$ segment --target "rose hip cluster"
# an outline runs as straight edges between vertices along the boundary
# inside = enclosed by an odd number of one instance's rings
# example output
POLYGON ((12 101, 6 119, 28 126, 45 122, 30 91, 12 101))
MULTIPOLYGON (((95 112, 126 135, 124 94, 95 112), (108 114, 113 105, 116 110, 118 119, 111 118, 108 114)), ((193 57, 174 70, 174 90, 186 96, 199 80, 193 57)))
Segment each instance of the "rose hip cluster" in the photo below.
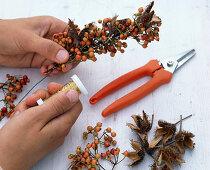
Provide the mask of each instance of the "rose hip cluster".
MULTIPOLYGON (((127 43, 122 41, 126 41, 128 37, 135 39, 143 48, 147 48, 148 44, 155 40, 159 41, 159 28, 161 25, 161 19, 154 14, 154 11, 150 11, 154 3, 153 1, 145 10, 142 7, 138 9, 138 12, 134 14, 133 19, 126 18, 128 19, 117 20, 117 16, 111 18, 99 19, 97 23, 102 24, 101 29, 93 23, 88 23, 82 31, 74 22, 69 19, 69 25, 68 32, 60 33, 53 35, 53 41, 59 44, 67 50, 70 54, 70 58, 68 62, 75 63, 83 62, 88 59, 93 61, 97 61, 96 54, 100 55, 103 54, 110 53, 110 56, 114 57, 118 50, 122 53, 126 50, 122 49, 127 47, 127 43)), ((61 70, 66 64, 55 64, 57 70, 61 70)))
POLYGON ((23 86, 30 82, 30 79, 26 76, 28 75, 20 76, 22 75, 12 76, 8 74, 6 75, 7 81, 3 83, 0 83, 0 89, 3 93, 4 94, 4 98, 0 100, 0 102, 2 102, 4 103, 4 107, 0 110, 0 120, 2 120, 2 118, 6 116, 9 117, 13 113, 15 106, 15 104, 13 103, 17 97, 17 93, 23 92, 22 91, 23 86))
POLYGON ((93 142, 91 143, 87 143, 86 147, 83 151, 79 145, 76 150, 76 154, 70 154, 68 158, 72 160, 71 164, 69 168, 70 169, 80 169, 87 168, 91 170, 101 169, 105 169, 104 168, 100 163, 100 159, 108 160, 113 166, 113 168, 122 161, 123 161, 125 157, 123 159, 119 160, 119 156, 120 150, 119 148, 112 148, 104 152, 100 152, 100 147, 101 149, 103 145, 107 150, 111 145, 116 147, 117 141, 112 138, 116 137, 116 132, 112 132, 111 128, 106 128, 103 132, 103 134, 99 136, 99 134, 97 134, 101 131, 102 123, 100 122, 99 121, 95 127, 89 126, 87 128, 87 132, 86 130, 83 134, 83 140, 87 140, 88 136, 93 136, 93 142))

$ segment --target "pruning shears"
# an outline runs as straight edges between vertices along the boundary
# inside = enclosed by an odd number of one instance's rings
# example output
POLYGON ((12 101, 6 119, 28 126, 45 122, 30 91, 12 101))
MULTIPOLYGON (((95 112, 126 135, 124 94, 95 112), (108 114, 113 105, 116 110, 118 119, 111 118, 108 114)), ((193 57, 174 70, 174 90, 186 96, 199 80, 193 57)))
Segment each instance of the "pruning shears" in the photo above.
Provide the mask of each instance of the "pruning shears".
POLYGON ((178 57, 169 58, 161 60, 153 59, 155 60, 150 60, 147 64, 128 73, 121 76, 108 84, 91 97, 89 101, 91 104, 95 104, 102 99, 108 95, 129 84, 136 80, 145 76, 151 76, 152 78, 147 82, 138 88, 126 95, 117 100, 102 111, 102 116, 105 117, 126 107, 141 99, 162 85, 170 82, 175 71, 177 70, 197 53, 195 51, 193 48, 192 50, 188 51, 181 55, 176 56, 178 57))

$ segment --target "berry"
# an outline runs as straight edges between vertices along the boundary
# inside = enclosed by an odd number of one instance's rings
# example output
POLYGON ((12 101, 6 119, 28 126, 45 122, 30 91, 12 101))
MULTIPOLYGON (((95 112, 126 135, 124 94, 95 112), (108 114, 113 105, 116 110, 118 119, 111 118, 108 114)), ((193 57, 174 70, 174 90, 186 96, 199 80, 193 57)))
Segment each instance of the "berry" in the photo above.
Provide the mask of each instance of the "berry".
POLYGON ((109 136, 108 139, 109 142, 112 142, 113 140, 111 136, 109 136))
POLYGON ((112 140, 112 143, 115 147, 117 143, 117 142, 115 139, 113 142, 112 140))
POLYGON ((159 37, 156 37, 155 40, 158 41, 159 41, 159 37))
POLYGON ((103 125, 101 124, 103 123, 99 122, 98 121, 97 126, 101 127, 103 125))
POLYGON ((113 156, 114 154, 115 149, 113 147, 110 152, 113 156))
POLYGON ((97 160, 95 159, 94 158, 91 162, 92 165, 96 165, 97 164, 97 160))
POLYGON ((7 109, 8 108, 4 107, 1 109, 2 113, 7 113, 7 109))
POLYGON ((109 133, 111 132, 111 128, 109 127, 105 130, 109 133))
POLYGON ((97 159, 101 158, 100 157, 100 154, 96 154, 95 157, 97 159))
POLYGON ((106 154, 105 153, 101 153, 101 158, 104 159, 106 158, 106 154))
POLYGON ((104 144, 105 147, 109 147, 110 145, 108 141, 105 141, 104 144))
POLYGON ((21 89, 21 85, 16 85, 15 89, 17 90, 21 89))
POLYGON ((94 142, 95 144, 99 144, 99 140, 97 139, 95 139, 94 142))
POLYGON ((139 12, 143 12, 143 8, 141 6, 138 10, 139 12))
POLYGON ((91 144, 88 143, 86 146, 87 148, 91 148, 91 144))
POLYGON ((91 57, 94 57, 94 52, 89 52, 89 56, 91 57))
POLYGON ((112 137, 116 137, 116 132, 112 132, 111 135, 112 137))
POLYGON ((96 147, 95 143, 92 143, 91 146, 93 149, 96 147))
POLYGON ((106 155, 110 155, 111 154, 109 150, 107 152, 106 150, 106 155))
POLYGON ((87 59, 87 58, 84 54, 82 57, 82 61, 86 61, 87 59))
POLYGON ((15 89, 13 87, 9 87, 8 90, 10 92, 11 92, 15 89))
POLYGON ((86 151, 83 156, 85 158, 87 158, 89 155, 88 151, 87 153, 86 151))
POLYGON ((128 151, 124 151, 126 152, 123 152, 123 155, 127 157, 128 155, 128 151))
POLYGON ((12 99, 16 99, 17 97, 16 93, 15 95, 14 93, 12 96, 12 99))
POLYGON ((92 131, 93 127, 92 126, 88 126, 87 129, 88 131, 92 131))
POLYGON ((15 106, 12 102, 10 105, 11 110, 12 109, 16 107, 15 106))
POLYGON ((101 129, 98 125, 95 129, 96 132, 99 132, 101 129))
POLYGON ((97 134, 99 133, 95 132, 93 134, 95 137, 99 135, 97 134))
POLYGON ((82 59, 81 55, 76 55, 75 59, 78 61, 80 61, 82 59))

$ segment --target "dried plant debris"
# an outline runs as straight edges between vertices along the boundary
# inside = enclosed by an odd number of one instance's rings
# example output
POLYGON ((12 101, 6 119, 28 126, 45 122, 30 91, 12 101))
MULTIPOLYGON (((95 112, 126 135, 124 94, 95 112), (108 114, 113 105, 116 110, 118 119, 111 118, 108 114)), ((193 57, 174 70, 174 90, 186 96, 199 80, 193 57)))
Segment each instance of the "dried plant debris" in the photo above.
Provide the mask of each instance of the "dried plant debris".
POLYGON ((148 134, 152 127, 154 117, 153 114, 151 123, 148 119, 148 115, 143 111, 143 116, 137 115, 132 115, 133 120, 134 120, 136 125, 129 123, 126 124, 136 133, 140 140, 138 141, 131 140, 131 145, 134 150, 135 151, 127 152, 127 157, 133 160, 128 166, 133 166, 141 162, 144 158, 145 154, 151 156, 154 162, 151 166, 151 170, 172 170, 175 165, 180 165, 185 162, 182 157, 182 155, 185 151, 186 147, 193 150, 194 146, 194 143, 192 139, 195 135, 190 132, 182 130, 182 121, 192 116, 193 115, 187 116, 183 120, 181 116, 180 121, 175 123, 171 123, 161 120, 158 121, 159 128, 156 129, 154 139, 149 142, 148 139, 148 134), (180 123, 180 130, 176 133, 177 128, 175 126, 180 123))
POLYGON ((186 146, 192 150, 193 150, 194 146, 194 143, 192 139, 195 135, 190 132, 184 131, 179 132, 176 136, 175 135, 176 144, 180 152, 183 153, 185 152, 185 146, 186 146))
POLYGON ((136 141, 131 140, 131 144, 132 148, 136 151, 132 152, 128 152, 128 153, 127 157, 133 160, 133 162, 132 162, 127 166, 131 166, 138 163, 139 162, 144 158, 145 154, 145 153, 142 149, 142 148, 138 142, 136 141))
POLYGON ((171 163, 179 164, 179 165, 185 162, 184 161, 182 158, 182 156, 177 147, 173 144, 168 146, 163 146, 158 149, 157 160, 156 159, 158 166, 161 166, 163 164, 167 166, 170 170, 173 169, 173 164, 171 163))
POLYGON ((163 141, 163 143, 165 143, 174 136, 174 135, 176 131, 176 124, 172 124, 165 121, 159 120, 158 123, 158 125, 161 127, 157 129, 155 133, 155 136, 163 135, 164 136, 163 141))
POLYGON ((149 132, 151 130, 153 122, 154 117, 152 114, 152 118, 151 123, 148 119, 148 118, 147 114, 143 111, 143 115, 142 117, 139 115, 133 115, 131 116, 135 122, 136 125, 134 125, 131 123, 127 123, 127 127, 128 126, 133 130, 139 133, 147 134, 147 132, 149 132))

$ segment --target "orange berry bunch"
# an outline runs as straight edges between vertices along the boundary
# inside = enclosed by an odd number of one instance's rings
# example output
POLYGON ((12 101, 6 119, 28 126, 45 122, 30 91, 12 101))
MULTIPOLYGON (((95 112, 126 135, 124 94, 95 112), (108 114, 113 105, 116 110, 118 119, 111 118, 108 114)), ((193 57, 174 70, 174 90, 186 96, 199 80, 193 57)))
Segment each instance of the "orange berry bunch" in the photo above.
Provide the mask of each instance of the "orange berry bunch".
POLYGON ((72 160, 71 164, 69 168, 70 169, 80 169, 87 168, 91 170, 102 169, 106 169, 100 164, 99 159, 108 160, 113 166, 112 170, 118 164, 125 159, 125 155, 120 161, 119 158, 120 148, 112 148, 108 150, 105 150, 111 146, 116 146, 117 142, 117 141, 112 138, 116 138, 116 132, 112 132, 111 128, 108 128, 104 130, 102 135, 98 136, 100 135, 98 133, 101 131, 102 123, 100 122, 99 121, 95 127, 89 126, 87 127, 87 131, 83 132, 83 139, 86 140, 90 134, 93 138, 93 142, 91 143, 87 143, 86 147, 83 151, 79 145, 76 150, 76 154, 71 154, 67 157, 72 160), (101 149, 103 145, 105 149, 104 152, 100 152, 100 147, 101 149))
MULTIPOLYGON (((88 23, 82 31, 73 21, 69 19, 69 23, 68 32, 60 33, 53 35, 53 41, 59 44, 66 49, 69 53, 70 57, 68 62, 73 63, 77 63, 86 61, 87 59, 95 62, 97 60, 96 55, 97 53, 99 55, 109 53, 113 58, 119 50, 122 54, 126 50, 122 49, 127 47, 127 43, 124 41, 128 38, 132 38, 136 40, 143 48, 147 48, 148 44, 155 40, 159 41, 159 28, 161 24, 161 19, 154 14, 154 11, 151 10, 155 2, 151 2, 144 11, 142 7, 138 9, 138 12, 134 14, 133 19, 126 18, 126 19, 117 20, 117 16, 111 18, 99 19, 98 23, 102 25, 100 28, 93 23, 88 23)), ((55 64, 54 69, 61 70, 66 64, 55 64)))
POLYGON ((27 76, 27 75, 22 76, 20 75, 12 76, 8 74, 6 75, 7 81, 3 83, 0 83, 0 89, 3 93, 4 94, 4 98, 0 100, 0 102, 2 102, 4 103, 4 107, 0 110, 0 120, 2 120, 2 118, 6 116, 9 117, 13 113, 15 106, 15 104, 13 103, 16 99, 17 97, 17 93, 23 92, 22 91, 23 86, 30 82, 30 80, 27 76))

